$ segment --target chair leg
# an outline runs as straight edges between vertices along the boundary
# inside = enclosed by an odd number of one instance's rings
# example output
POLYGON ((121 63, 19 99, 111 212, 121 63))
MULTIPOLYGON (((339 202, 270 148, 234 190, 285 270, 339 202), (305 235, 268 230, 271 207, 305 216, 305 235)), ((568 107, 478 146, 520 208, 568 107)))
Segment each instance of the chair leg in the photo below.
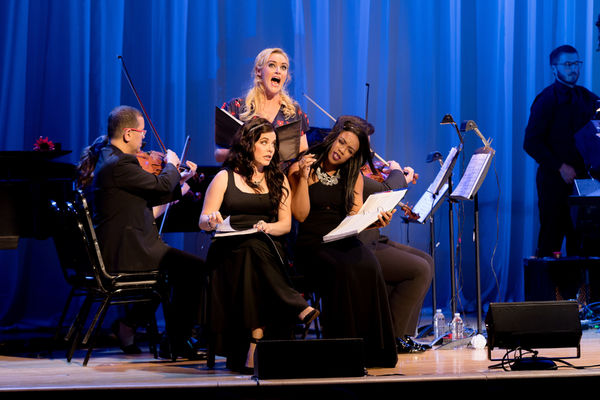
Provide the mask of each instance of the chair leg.
POLYGON ((158 359, 158 350, 157 350, 159 342, 159 333, 157 324, 156 315, 154 315, 148 325, 149 347, 150 352, 152 353, 155 359, 158 359))
POLYGON ((103 300, 90 325, 82 342, 84 345, 88 343, 91 336, 99 322, 99 318, 104 315, 111 301, 110 295, 103 300))
MULTIPOLYGON (((75 296, 76 288, 72 287, 67 298, 66 302, 60 317, 58 321, 54 336, 51 345, 49 349, 50 356, 54 350, 54 346, 59 342, 64 322, 72 301, 73 297, 75 296)), ((63 341, 66 339, 63 337, 63 341)))
POLYGON ((62 326, 66 317, 66 315, 68 311, 76 290, 74 287, 72 287, 67 298, 66 302, 58 322, 57 326, 53 340, 56 342, 58 341, 62 330, 62 326))
POLYGON ((67 361, 71 362, 74 353, 77 349, 79 344, 79 340, 90 310, 92 304, 94 300, 92 295, 87 295, 75 319, 72 324, 68 333, 66 337, 67 341, 71 343, 71 345, 68 349, 66 355, 67 361))
POLYGON ((110 304, 110 298, 106 298, 103 302, 96 314, 94 318, 94 322, 89 327, 83 342, 85 344, 87 344, 88 348, 83 362, 83 366, 87 366, 90 357, 95 344, 96 339, 97 335, 97 331, 96 326, 101 327, 110 304))

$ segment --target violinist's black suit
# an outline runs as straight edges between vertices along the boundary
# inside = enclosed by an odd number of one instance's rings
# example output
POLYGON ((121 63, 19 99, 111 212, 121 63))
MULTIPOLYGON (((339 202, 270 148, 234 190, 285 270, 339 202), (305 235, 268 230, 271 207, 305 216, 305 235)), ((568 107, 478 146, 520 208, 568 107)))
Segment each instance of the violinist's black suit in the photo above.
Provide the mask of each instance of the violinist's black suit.
POLYGON ((166 164, 158 176, 144 170, 139 163, 136 156, 124 153, 115 146, 109 144, 101 150, 96 166, 92 186, 94 218, 98 240, 107 270, 111 272, 131 272, 163 270, 167 273, 169 284, 173 286, 173 319, 175 330, 173 340, 184 340, 189 336, 193 324, 197 319, 200 301, 199 288, 206 273, 204 261, 195 255, 176 249, 168 245, 160 238, 151 207, 181 198, 180 175, 176 167, 170 163, 166 164))

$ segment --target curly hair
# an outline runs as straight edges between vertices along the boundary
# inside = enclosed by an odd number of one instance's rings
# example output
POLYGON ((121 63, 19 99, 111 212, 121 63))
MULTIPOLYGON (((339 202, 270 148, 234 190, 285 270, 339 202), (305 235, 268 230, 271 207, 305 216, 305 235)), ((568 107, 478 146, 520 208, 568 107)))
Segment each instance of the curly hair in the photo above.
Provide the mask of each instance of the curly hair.
MULTIPOLYGON (((240 127, 236 133, 227 158, 223 164, 223 167, 227 168, 241 175, 247 184, 257 193, 260 191, 260 187, 252 182, 252 178, 254 171, 253 166, 255 145, 259 140, 263 133, 274 132, 274 128, 270 122, 263 118, 254 118, 240 127)), ((278 149, 279 141, 277 140, 271 161, 268 166, 264 167, 265 179, 267 186, 272 207, 273 216, 276 216, 280 204, 289 195, 288 190, 284 185, 284 175, 280 167, 280 158, 278 149)))
MULTIPOLYGON (((252 88, 248 91, 245 97, 245 103, 239 117, 243 121, 247 121, 251 119, 255 116, 257 111, 262 105, 266 97, 265 91, 261 77, 257 73, 258 70, 262 69, 269 59, 270 56, 275 53, 284 56, 289 64, 289 57, 281 48, 268 48, 263 50, 256 56, 254 66, 252 73, 253 84, 252 88)), ((286 119, 290 119, 296 116, 296 109, 294 100, 290 97, 285 88, 290 81, 291 77, 288 67, 288 73, 286 81, 280 93, 280 97, 286 119)))
POLYGON ((361 118, 356 116, 340 116, 336 122, 330 133, 325 137, 323 141, 310 148, 307 152, 315 154, 316 160, 311 167, 311 175, 316 177, 316 168, 322 165, 334 143, 337 141, 340 134, 345 131, 354 133, 357 137, 359 141, 359 149, 345 163, 340 166, 340 173, 341 179, 344 185, 345 197, 345 206, 347 214, 351 211, 354 204, 354 188, 362 166, 368 163, 370 167, 374 170, 371 151, 368 137, 373 128, 368 122, 361 118))

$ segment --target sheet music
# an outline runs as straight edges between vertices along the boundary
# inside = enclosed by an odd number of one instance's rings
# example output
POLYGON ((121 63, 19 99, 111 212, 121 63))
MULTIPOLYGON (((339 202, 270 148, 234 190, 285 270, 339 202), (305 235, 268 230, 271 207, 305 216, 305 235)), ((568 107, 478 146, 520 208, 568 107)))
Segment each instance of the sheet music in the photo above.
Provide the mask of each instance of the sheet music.
POLYGON ((333 230, 323 237, 323 241, 326 242, 337 240, 347 237, 356 235, 378 220, 379 212, 392 210, 403 198, 407 190, 403 189, 376 193, 369 196, 357 214, 348 216, 333 230))
POLYGON ((429 216, 436 211, 441 201, 448 190, 449 184, 445 183, 436 195, 428 191, 426 191, 411 210, 419 216, 418 223, 424 223, 429 216))
POLYGON ((600 196, 600 182, 593 179, 575 179, 575 185, 576 191, 579 196, 586 196, 593 197, 600 196))
POLYGON ((235 230, 231 225, 230 221, 230 217, 227 217, 222 223, 217 225, 215 235, 214 237, 223 237, 228 236, 243 235, 250 234, 258 232, 258 229, 254 228, 247 229, 243 230, 235 230))
POLYGON ((427 191, 433 194, 437 193, 440 189, 446 182, 451 172, 459 151, 455 146, 450 151, 436 177, 429 187, 427 191))
POLYGON ((466 169, 459 183, 451 195, 452 198, 467 200, 471 200, 474 196, 481 185, 484 179, 494 154, 493 150, 486 152, 477 152, 472 156, 466 169))

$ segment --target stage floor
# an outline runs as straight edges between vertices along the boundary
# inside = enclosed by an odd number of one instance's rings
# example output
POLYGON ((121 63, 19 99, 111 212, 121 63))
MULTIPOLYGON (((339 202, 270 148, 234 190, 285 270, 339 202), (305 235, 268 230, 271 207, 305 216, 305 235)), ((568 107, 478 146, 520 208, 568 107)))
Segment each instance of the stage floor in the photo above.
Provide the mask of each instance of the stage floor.
MULTIPOLYGON (((462 348, 454 349, 447 347, 431 349, 421 353, 399 354, 399 360, 395 368, 384 369, 380 368, 369 369, 364 377, 269 380, 259 380, 248 375, 239 375, 226 370, 224 359, 218 358, 215 369, 208 369, 205 361, 181 361, 173 362, 154 358, 147 352, 136 356, 125 355, 117 348, 101 348, 94 351, 87 367, 82 367, 83 351, 78 352, 70 364, 65 360, 63 351, 57 351, 51 356, 43 352, 0 356, 0 391, 3 397, 10 392, 59 392, 63 395, 71 394, 80 396, 84 392, 110 391, 114 395, 132 391, 171 391, 175 393, 203 393, 212 398, 300 398, 314 393, 331 394, 336 398, 372 398, 390 390, 414 389, 445 393, 449 390, 458 390, 464 395, 479 393, 510 393, 514 390, 533 390, 537 393, 551 393, 555 390, 562 392, 572 384, 573 390, 584 390, 600 381, 600 333, 596 330, 584 330, 581 342, 581 358, 564 360, 582 369, 567 367, 557 361, 558 369, 550 371, 511 371, 491 367, 498 362, 488 360, 487 349, 462 348)), ((575 349, 551 349, 539 355, 559 358, 575 355, 575 349)), ((494 358, 501 358, 504 352, 494 351, 494 358)))

